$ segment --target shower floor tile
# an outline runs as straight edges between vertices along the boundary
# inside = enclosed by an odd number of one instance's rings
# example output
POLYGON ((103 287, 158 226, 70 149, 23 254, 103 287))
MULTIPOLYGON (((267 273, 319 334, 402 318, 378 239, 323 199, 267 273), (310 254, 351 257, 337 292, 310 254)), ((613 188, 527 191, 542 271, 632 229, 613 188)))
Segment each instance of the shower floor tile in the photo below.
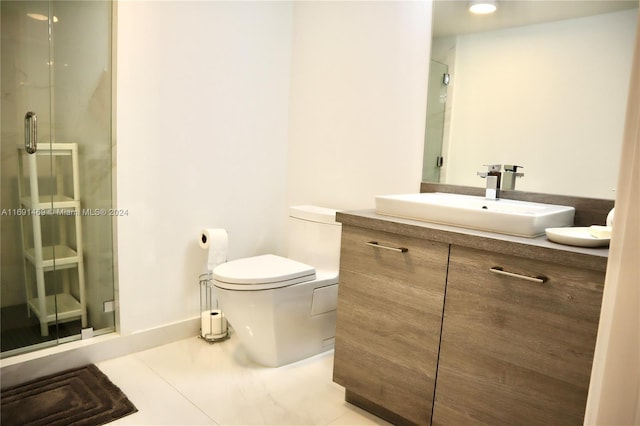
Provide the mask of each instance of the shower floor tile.
POLYGON ((234 335, 228 340, 210 345, 196 337, 96 364, 118 386, 124 391, 140 411, 110 424, 127 425, 335 425, 389 425, 382 420, 344 401, 344 388, 332 382, 333 350, 305 360, 278 368, 269 368, 258 366, 249 360, 234 335))
POLYGON ((28 309, 26 304, 3 307, 0 310, 0 351, 5 352, 38 344, 45 342, 80 334, 82 329, 80 320, 73 321, 49 325, 49 336, 41 336, 39 322, 35 315, 28 316, 28 309))

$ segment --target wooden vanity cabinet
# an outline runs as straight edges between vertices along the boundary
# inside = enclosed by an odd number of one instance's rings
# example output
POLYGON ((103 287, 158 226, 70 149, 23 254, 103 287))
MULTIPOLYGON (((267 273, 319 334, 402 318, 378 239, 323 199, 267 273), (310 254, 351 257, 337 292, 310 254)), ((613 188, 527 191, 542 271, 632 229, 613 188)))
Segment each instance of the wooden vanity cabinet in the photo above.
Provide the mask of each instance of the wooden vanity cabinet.
POLYGON ((449 261, 449 268, 433 419, 434 425, 523 425, 582 425, 596 339, 605 273, 452 245, 449 261), (535 282, 525 278, 543 276, 545 282, 535 282), (497 266, 514 276, 489 270, 497 266))
POLYGON ((342 225, 340 280, 337 313, 337 324, 333 380, 346 388, 346 400, 397 424, 429 424, 431 418, 446 279, 449 245, 377 231, 342 225))

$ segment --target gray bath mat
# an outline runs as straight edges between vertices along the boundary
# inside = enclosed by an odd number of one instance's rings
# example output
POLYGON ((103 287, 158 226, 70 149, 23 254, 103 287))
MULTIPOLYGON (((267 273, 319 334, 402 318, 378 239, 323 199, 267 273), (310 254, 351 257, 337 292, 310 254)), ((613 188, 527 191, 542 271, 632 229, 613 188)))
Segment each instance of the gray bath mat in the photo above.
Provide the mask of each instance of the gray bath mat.
POLYGON ((4 389, 0 393, 1 405, 0 409, 2 426, 34 426, 38 425, 47 426, 95 426, 104 424, 138 411, 120 389, 116 386, 94 365, 87 366, 38 379, 16 386, 4 389))

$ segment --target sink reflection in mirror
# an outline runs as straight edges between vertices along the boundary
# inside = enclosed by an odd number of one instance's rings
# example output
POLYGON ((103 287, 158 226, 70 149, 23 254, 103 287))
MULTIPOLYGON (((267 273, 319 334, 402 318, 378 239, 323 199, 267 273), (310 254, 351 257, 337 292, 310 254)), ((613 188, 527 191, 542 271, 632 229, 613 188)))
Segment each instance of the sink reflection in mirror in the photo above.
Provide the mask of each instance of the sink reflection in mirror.
POLYGON ((423 181, 478 187, 483 185, 469 171, 486 162, 527 165, 527 177, 517 182, 518 190, 594 198, 613 199, 615 195, 611 190, 616 184, 638 11, 638 1, 515 1, 499 2, 500 19, 480 19, 467 13, 468 1, 435 0, 433 4, 433 31, 428 96, 426 138, 423 163, 423 181), (593 174, 593 165, 597 165, 599 173, 593 174))

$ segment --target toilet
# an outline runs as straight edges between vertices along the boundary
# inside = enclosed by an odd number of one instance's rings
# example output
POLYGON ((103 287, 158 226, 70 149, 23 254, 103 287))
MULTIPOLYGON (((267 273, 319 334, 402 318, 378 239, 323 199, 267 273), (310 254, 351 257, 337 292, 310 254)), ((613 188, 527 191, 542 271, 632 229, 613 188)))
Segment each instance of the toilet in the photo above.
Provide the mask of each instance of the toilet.
POLYGON ((289 212, 287 258, 270 254, 229 261, 215 267, 212 274, 220 307, 248 355, 253 361, 264 366, 275 367, 291 363, 334 348, 340 250, 341 224, 335 221, 336 210, 306 205, 290 207, 289 212))

